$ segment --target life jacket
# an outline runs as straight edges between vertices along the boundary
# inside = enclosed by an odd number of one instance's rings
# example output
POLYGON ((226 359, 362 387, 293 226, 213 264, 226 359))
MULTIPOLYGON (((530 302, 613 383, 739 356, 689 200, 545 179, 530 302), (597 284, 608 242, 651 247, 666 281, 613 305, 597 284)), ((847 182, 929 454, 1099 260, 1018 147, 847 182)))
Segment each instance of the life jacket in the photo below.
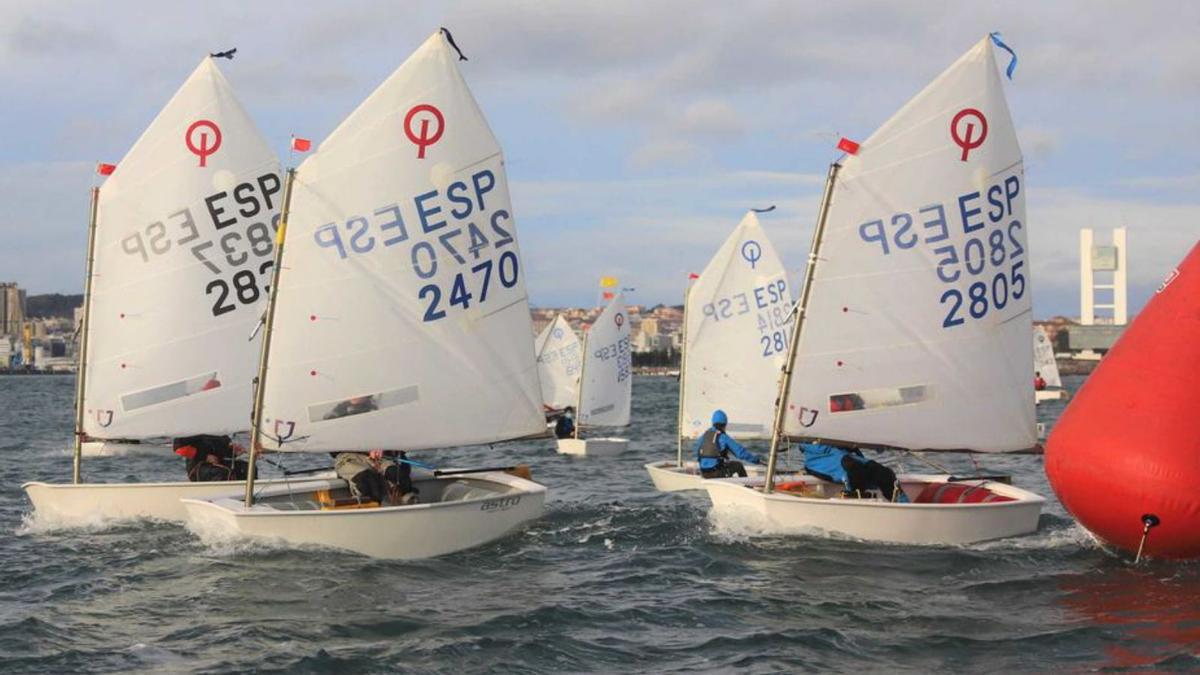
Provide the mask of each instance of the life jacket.
POLYGON ((706 459, 716 459, 718 464, 723 460, 726 453, 719 446, 718 440, 722 432, 714 428, 710 428, 703 434, 699 452, 699 456, 701 460, 706 459))

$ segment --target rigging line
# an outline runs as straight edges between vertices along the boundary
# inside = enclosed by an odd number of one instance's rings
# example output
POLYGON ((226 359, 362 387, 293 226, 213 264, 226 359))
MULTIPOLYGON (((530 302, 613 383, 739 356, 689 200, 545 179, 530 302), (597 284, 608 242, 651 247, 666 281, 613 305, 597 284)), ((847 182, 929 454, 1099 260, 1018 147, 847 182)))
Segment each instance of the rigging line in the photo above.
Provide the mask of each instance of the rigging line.
POLYGON ((944 473, 949 474, 953 474, 948 469, 922 455, 913 452, 905 449, 905 453, 917 460, 923 462, 944 473))

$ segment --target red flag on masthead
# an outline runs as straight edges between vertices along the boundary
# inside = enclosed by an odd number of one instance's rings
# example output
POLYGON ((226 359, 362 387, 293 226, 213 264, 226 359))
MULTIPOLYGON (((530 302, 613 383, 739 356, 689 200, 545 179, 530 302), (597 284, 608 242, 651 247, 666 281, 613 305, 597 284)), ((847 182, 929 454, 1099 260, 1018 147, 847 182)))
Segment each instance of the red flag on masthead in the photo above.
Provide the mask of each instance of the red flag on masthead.
POLYGON ((293 151, 306 152, 311 149, 311 140, 294 136, 292 138, 291 147, 293 151))
POLYGON ((854 141, 844 137, 842 137, 837 146, 838 149, 852 155, 856 155, 860 149, 860 144, 854 141))
POLYGON ((688 275, 689 280, 693 280, 701 278, 700 277, 700 275, 695 273, 689 273, 689 277, 688 275))
POLYGON ((116 164, 98 163, 96 169, 98 175, 107 176, 111 175, 116 169, 116 164))

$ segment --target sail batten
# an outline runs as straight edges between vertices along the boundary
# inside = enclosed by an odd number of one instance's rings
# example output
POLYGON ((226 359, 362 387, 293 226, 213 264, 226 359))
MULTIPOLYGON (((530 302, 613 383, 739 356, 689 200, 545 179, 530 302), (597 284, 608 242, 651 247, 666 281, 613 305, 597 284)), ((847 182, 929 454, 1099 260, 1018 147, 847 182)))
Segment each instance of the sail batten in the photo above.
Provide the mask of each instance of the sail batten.
POLYGON ((310 452, 388 448, 415 450, 497 442, 542 434, 545 429, 522 261, 501 149, 467 86, 441 32, 432 36, 369 96, 297 169, 285 246, 287 262, 278 293, 263 410, 263 430, 277 450, 310 452))
POLYGON ((965 54, 861 144, 859 153, 845 157, 833 193, 805 317, 807 327, 796 350, 795 378, 788 393, 784 432, 789 438, 836 439, 855 445, 923 450, 1024 451, 1036 445, 1035 421, 1027 374, 1033 369, 1029 339, 1031 307, 1023 163, 989 40, 985 39, 965 54))
POLYGON ((269 279, 281 185, 278 159, 241 104, 216 64, 206 56, 143 133, 99 190, 89 312, 82 432, 95 439, 175 437, 199 433, 232 433, 248 429, 257 341, 247 339, 258 319, 269 279))

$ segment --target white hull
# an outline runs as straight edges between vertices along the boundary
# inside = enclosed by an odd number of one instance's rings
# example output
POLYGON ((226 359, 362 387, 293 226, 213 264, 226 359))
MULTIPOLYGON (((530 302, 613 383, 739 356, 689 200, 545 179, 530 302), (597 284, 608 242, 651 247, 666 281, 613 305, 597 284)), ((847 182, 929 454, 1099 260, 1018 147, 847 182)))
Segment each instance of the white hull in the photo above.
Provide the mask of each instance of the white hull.
MULTIPOLYGON (((663 492, 694 490, 703 490, 709 480, 699 474, 697 461, 686 461, 683 467, 679 467, 675 462, 664 461, 644 465, 650 476, 656 489, 663 492)), ((762 476, 765 472, 765 466, 746 464, 745 468, 750 477, 762 476)), ((779 472, 776 480, 796 480, 800 473, 779 472)))
MULTIPOLYGON (((178 522, 186 522, 186 512, 179 500, 183 498, 208 498, 231 493, 242 494, 245 483, 241 481, 220 482, 101 483, 57 484, 30 482, 23 485, 37 518, 68 526, 92 524, 109 520, 146 518, 178 522)), ((296 483, 296 479, 258 480, 257 485, 296 483)))
POLYGON ((81 455, 85 457, 105 457, 135 455, 163 455, 170 454, 171 449, 169 444, 147 443, 128 443, 117 441, 86 441, 81 444, 81 455))
POLYGON ((1069 392, 1064 389, 1048 389, 1044 390, 1035 390, 1035 403, 1040 403, 1045 401, 1060 400, 1066 400, 1069 396, 1069 392))
POLYGON ((569 438, 557 440, 557 453, 578 456, 590 456, 594 457, 607 456, 612 456, 622 453, 627 449, 629 441, 624 438, 609 437, 605 438, 592 438, 582 439, 569 438))
POLYGON ((182 502, 188 513, 188 526, 204 541, 215 543, 246 537, 342 549, 381 559, 420 559, 452 553, 488 543, 543 515, 546 487, 499 471, 451 478, 430 478, 415 481, 423 503, 405 506, 390 506, 345 510, 321 510, 315 500, 314 489, 344 490, 345 481, 334 479, 273 487, 260 492, 258 502, 248 509, 240 498, 187 499, 182 502))
MULTIPOLYGON (((1036 530, 1044 498, 1010 485, 987 481, 963 481, 964 485, 983 485, 992 492, 1012 500, 987 503, 893 503, 877 499, 839 499, 840 486, 805 475, 802 483, 823 497, 802 497, 777 491, 768 495, 761 492, 762 481, 752 479, 709 481, 704 485, 713 504, 713 514, 718 519, 750 519, 764 534, 775 535, 813 534, 818 531, 840 534, 867 541, 924 545, 959 545, 1026 534, 1036 530)), ((910 499, 915 499, 927 483, 947 483, 948 475, 900 475, 898 480, 910 499)))

